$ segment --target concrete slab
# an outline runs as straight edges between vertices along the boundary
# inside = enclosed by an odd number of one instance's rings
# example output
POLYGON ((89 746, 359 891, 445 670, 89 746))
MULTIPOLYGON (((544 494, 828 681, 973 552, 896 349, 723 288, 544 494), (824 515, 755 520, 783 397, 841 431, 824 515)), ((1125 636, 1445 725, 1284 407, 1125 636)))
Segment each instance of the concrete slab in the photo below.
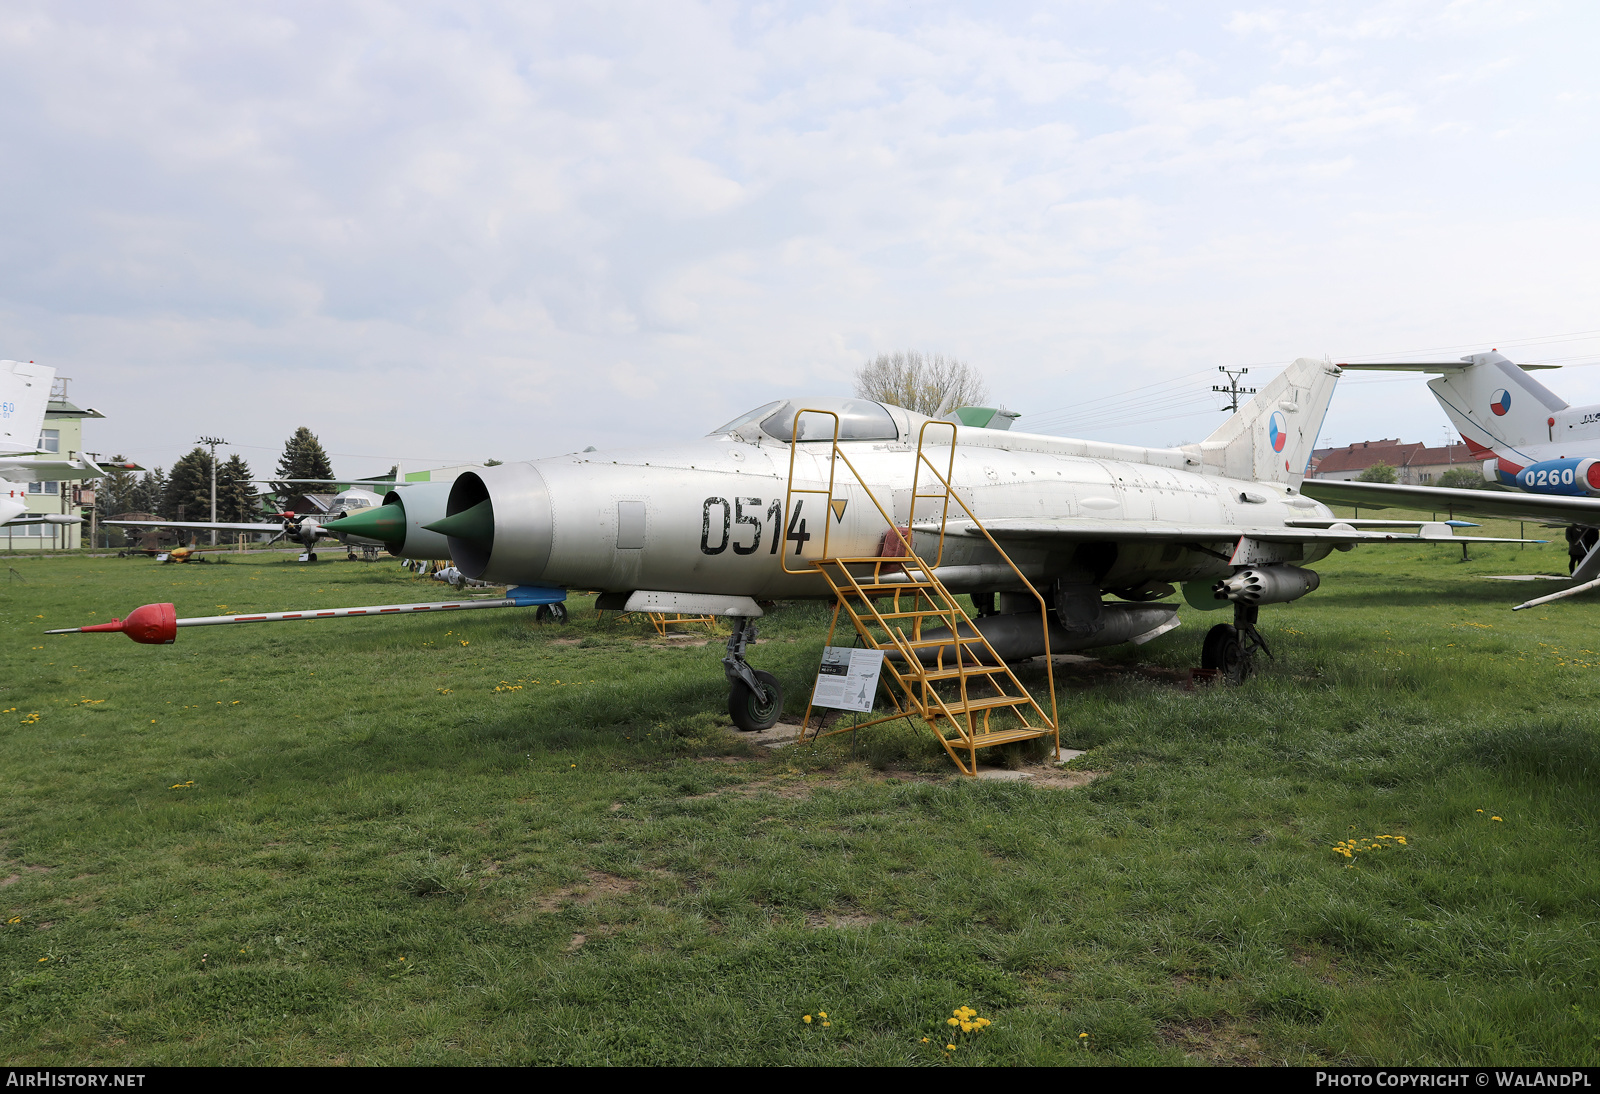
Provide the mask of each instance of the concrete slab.
POLYGON ((1087 750, 1078 750, 1066 748, 1060 749, 1061 758, 1059 762, 1063 764, 1085 754, 1087 750))
POLYGON ((746 732, 730 727, 729 732, 740 739, 772 748, 782 747, 795 742, 802 727, 797 723, 781 722, 771 728, 764 731, 746 732))
POLYGON ((1006 769, 980 768, 977 773, 976 778, 994 781, 1019 781, 1033 778, 1033 774, 1026 772, 1006 769))
POLYGON ((1555 575, 1532 574, 1534 575, 1483 575, 1483 580, 1518 581, 1535 581, 1539 580, 1568 581, 1571 577, 1555 575))

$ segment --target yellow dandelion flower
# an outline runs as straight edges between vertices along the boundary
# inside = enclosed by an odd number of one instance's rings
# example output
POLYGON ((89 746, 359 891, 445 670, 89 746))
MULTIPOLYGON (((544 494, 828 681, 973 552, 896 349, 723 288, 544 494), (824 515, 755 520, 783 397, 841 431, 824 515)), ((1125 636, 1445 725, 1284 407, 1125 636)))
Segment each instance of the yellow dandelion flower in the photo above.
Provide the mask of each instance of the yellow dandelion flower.
POLYGON ((818 1016, 823 1019, 827 1019, 829 1017, 825 1011, 819 1011, 818 1016))
POLYGON ((824 1027, 831 1027, 831 1022, 827 1021, 824 1021, 820 1024, 824 1027))
POLYGON ((1494 821, 1499 822, 1504 819, 1499 816, 1491 816, 1491 820, 1494 821))
POLYGON ((954 1027, 959 1026, 960 1022, 958 1018, 953 1017, 946 1020, 947 1025, 954 1027))
POLYGON ((802 1021, 808 1024, 812 1023, 813 1019, 811 1015, 809 1014, 803 1016, 802 1021))

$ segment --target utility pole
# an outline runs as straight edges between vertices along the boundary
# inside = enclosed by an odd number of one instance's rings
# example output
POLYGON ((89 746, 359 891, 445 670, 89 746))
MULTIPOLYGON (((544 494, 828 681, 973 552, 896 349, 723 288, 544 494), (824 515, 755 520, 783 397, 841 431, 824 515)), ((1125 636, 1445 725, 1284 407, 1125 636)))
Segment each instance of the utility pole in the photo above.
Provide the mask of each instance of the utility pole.
POLYGON ((1230 405, 1221 409, 1231 413, 1236 413, 1239 408, 1239 395, 1244 394, 1255 394, 1257 389, 1252 387, 1240 388, 1239 383, 1239 377, 1248 374, 1248 368, 1239 369, 1235 372, 1219 365, 1219 371, 1229 376, 1231 383, 1227 386, 1213 386, 1212 391, 1230 395, 1230 405))
MULTIPOLYGON (((222 439, 211 437, 202 437, 198 439, 197 444, 210 446, 211 454, 210 464, 211 476, 210 492, 211 512, 211 523, 215 524, 217 520, 217 472, 216 449, 218 445, 225 445, 229 443, 222 439)), ((210 532, 210 545, 214 547, 217 543, 217 531, 214 527, 210 532)))

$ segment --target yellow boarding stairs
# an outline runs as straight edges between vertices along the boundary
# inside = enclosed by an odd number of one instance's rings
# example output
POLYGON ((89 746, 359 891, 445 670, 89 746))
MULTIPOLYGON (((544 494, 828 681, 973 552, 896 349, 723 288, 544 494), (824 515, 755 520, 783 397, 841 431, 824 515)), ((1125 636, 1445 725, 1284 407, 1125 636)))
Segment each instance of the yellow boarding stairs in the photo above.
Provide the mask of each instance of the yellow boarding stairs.
MULTIPOLYGON (((913 715, 924 719, 963 774, 977 775, 979 749, 1049 736, 1058 760, 1060 749, 1052 663, 1049 656, 1047 604, 951 486, 956 438, 955 423, 927 421, 919 432, 906 526, 898 526, 839 447, 839 417, 831 411, 801 410, 795 415, 785 512, 793 512, 796 495, 823 495, 827 512, 841 513, 845 501, 834 497, 844 487, 838 476, 841 463, 888 527, 878 556, 833 557, 828 535, 833 522, 825 519, 820 558, 783 558, 787 573, 819 573, 834 593, 835 606, 826 644, 830 646, 843 611, 867 648, 885 651, 881 681, 895 707, 895 713, 824 732, 819 724, 812 732, 811 740, 913 715), (938 577, 951 501, 960 508, 1039 605, 1046 642, 1045 658, 1051 709, 1048 715, 1000 658, 938 577), (804 415, 826 415, 834 420, 826 487, 795 485, 795 458, 804 415), (929 502, 939 516, 937 551, 931 562, 914 553, 910 529, 915 526, 918 502, 929 502), (930 429, 950 429, 949 457, 942 473, 924 449, 930 429), (943 628, 944 636, 927 637, 928 631, 943 628)), ((811 726, 812 705, 808 704, 801 740, 811 726)))

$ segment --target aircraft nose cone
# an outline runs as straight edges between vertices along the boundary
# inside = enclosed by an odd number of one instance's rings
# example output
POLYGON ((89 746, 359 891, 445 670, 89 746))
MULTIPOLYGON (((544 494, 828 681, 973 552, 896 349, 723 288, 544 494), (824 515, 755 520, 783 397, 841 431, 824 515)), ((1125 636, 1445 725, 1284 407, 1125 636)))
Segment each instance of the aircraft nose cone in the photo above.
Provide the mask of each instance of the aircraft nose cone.
POLYGON ((449 516, 425 526, 426 530, 435 532, 451 538, 464 540, 488 552, 492 551, 495 532, 495 517, 492 499, 486 498, 461 512, 449 516))
POLYGON ((326 525, 329 529, 342 534, 351 534, 378 540, 392 550, 398 549, 404 542, 406 534, 406 518, 404 508, 396 503, 388 503, 381 506, 350 512, 326 525))

